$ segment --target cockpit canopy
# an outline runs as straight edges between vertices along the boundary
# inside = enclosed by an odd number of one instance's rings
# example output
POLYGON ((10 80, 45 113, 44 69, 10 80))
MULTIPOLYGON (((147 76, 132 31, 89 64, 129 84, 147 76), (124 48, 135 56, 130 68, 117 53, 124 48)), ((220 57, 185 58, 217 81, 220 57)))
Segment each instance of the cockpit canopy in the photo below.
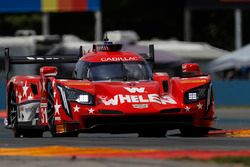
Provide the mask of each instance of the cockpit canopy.
POLYGON ((76 67, 73 74, 73 78, 78 79, 85 79, 93 81, 134 81, 151 80, 152 76, 152 72, 148 64, 144 61, 128 61, 122 62, 124 61, 114 62, 89 62, 81 60, 76 65, 76 67))

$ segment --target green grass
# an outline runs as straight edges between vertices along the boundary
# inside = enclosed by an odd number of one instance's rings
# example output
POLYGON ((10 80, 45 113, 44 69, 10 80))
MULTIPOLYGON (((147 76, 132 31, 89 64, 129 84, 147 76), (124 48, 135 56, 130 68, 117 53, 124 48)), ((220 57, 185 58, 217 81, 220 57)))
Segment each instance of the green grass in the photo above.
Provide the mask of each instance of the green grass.
POLYGON ((212 159, 212 161, 217 162, 215 163, 226 164, 241 164, 247 167, 250 167, 250 157, 220 157, 212 159))

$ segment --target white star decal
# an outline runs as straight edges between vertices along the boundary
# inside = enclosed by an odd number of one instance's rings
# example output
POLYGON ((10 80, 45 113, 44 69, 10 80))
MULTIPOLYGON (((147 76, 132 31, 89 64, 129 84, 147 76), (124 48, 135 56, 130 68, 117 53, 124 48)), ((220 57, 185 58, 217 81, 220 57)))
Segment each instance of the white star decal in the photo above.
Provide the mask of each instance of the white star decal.
POLYGON ((46 123, 47 121, 47 109, 45 108, 41 108, 42 118, 41 119, 42 123, 46 123))
POLYGON ((42 114, 41 122, 44 123, 44 122, 43 109, 43 108, 40 109, 42 114))
POLYGON ((94 110, 95 109, 91 108, 87 111, 89 111, 89 114, 94 114, 94 110))
POLYGON ((53 80, 52 82, 52 86, 53 88, 55 84, 55 80, 53 80))
POLYGON ((27 82, 24 83, 26 84, 22 87, 23 91, 23 97, 27 96, 27 92, 29 87, 27 86, 27 82))
POLYGON ((32 100, 33 98, 32 94, 30 93, 29 97, 28 95, 28 100, 32 100))
POLYGON ((56 99, 56 104, 54 105, 55 109, 55 114, 56 114, 60 115, 59 110, 61 106, 62 105, 59 105, 57 100, 56 99))
POLYGON ((46 114, 47 114, 47 109, 45 107, 43 113, 46 114))
POLYGON ((76 106, 72 108, 74 108, 74 112, 79 112, 80 107, 79 107, 76 105, 76 106))
POLYGON ((46 88, 45 87, 46 84, 44 80, 42 83, 43 90, 44 92, 46 88))
POLYGON ((186 106, 185 108, 186 112, 189 112, 190 111, 190 107, 186 106))
POLYGON ((18 96, 19 103, 20 103, 22 99, 22 95, 20 93, 18 96))
POLYGON ((203 107, 204 106, 200 103, 197 105, 198 109, 202 109, 203 107))

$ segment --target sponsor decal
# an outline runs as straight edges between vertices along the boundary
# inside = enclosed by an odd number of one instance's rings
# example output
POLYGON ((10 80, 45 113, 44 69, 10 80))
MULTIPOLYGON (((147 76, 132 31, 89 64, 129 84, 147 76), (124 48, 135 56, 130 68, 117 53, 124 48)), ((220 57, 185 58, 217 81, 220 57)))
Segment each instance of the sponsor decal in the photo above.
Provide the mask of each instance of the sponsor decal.
POLYGON ((136 57, 111 57, 109 58, 101 58, 101 61, 106 62, 111 62, 126 61, 137 61, 140 59, 136 57))
MULTIPOLYGON (((168 104, 177 104, 177 103, 174 99, 169 96, 165 96, 161 97, 157 94, 152 94, 134 95, 125 95, 120 94, 116 95, 112 98, 108 99, 107 97, 100 97, 100 98, 105 105, 110 106, 108 105, 113 105, 115 106, 120 104, 129 103, 149 103, 168 104)), ((124 89, 133 94, 136 93, 143 93, 145 92, 145 88, 143 87, 137 88, 139 87, 124 87, 124 89)), ((143 105, 133 105, 134 108, 146 108, 149 106, 146 104, 143 105)))
POLYGON ((127 87, 124 87, 124 90, 125 88, 128 92, 133 93, 144 93, 145 89, 146 88, 141 87, 143 88, 132 87, 134 88, 127 87))
POLYGON ((43 108, 47 108, 47 103, 40 103, 40 107, 43 108))
POLYGON ((133 106, 132 104, 133 108, 138 109, 143 109, 148 108, 148 104, 133 104, 133 106))
POLYGON ((113 98, 107 99, 107 97, 100 97, 100 98, 105 105, 110 106, 108 105, 113 105, 115 106, 120 104, 129 103, 149 103, 166 104, 177 104, 175 100, 168 96, 161 97, 157 94, 153 94, 139 95, 125 95, 117 94, 119 95, 115 95, 113 98))
POLYGON ((44 108, 45 109, 41 108, 42 117, 41 120, 42 123, 47 123, 48 120, 47 115, 47 110, 48 109, 44 108))

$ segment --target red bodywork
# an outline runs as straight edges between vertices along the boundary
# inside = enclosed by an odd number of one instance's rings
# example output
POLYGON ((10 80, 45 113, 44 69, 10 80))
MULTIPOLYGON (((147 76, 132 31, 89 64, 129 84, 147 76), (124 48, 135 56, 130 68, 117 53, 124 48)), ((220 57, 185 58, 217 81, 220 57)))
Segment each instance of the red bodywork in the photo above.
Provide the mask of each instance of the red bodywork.
MULTIPOLYGON (((214 105, 213 96, 211 88, 211 76, 199 74, 192 76, 170 78, 167 73, 153 73, 152 80, 142 81, 98 81, 66 79, 58 79, 55 77, 56 73, 56 68, 45 67, 41 69, 41 76, 14 76, 8 83, 7 91, 15 90, 16 94, 16 100, 19 106, 18 114, 19 122, 27 123, 32 122, 29 126, 47 129, 48 123, 48 93, 48 85, 50 84, 53 92, 54 110, 54 124, 56 129, 56 133, 63 133, 75 131, 84 132, 136 132, 146 127, 151 126, 156 128, 173 129, 179 129, 186 126, 204 127, 210 128, 214 119, 214 105), (83 91, 93 96, 94 100, 94 104, 88 105, 84 105, 75 101, 67 101, 69 107, 66 111, 62 93, 59 89, 58 85, 71 89, 83 91), (206 85, 206 94, 203 98, 189 102, 185 102, 185 94, 191 90, 197 88, 206 85), (37 117, 31 117, 27 110, 21 109, 23 104, 29 103, 35 103, 38 108, 32 112, 37 112, 37 117)), ((131 52, 91 52, 82 57, 79 61, 112 63, 115 62, 136 62, 143 61, 143 57, 131 52)), ((192 64, 183 66, 186 69, 191 68, 192 72, 200 69, 192 64)), ((192 95, 198 96, 198 94, 186 94, 188 98, 193 99, 192 95)), ((11 109, 7 109, 8 116, 11 109)))

